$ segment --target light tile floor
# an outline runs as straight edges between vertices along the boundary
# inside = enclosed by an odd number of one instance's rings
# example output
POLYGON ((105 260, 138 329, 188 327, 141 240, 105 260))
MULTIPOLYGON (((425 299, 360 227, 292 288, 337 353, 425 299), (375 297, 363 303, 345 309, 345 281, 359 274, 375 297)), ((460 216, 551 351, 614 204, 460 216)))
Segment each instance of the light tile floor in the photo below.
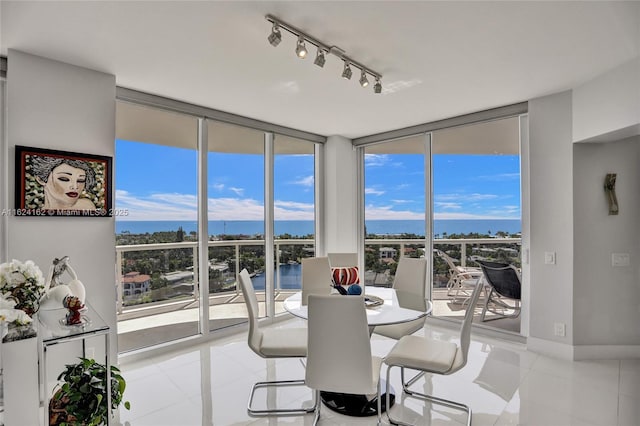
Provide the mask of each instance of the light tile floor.
MULTIPOLYGON (((522 345, 473 334, 467 367, 450 376, 427 376, 415 385, 423 391, 446 398, 466 402, 473 409, 473 425, 526 425, 559 426, 569 425, 640 426, 640 360, 611 360, 576 362, 558 360, 530 352, 522 345)), ((296 359, 263 360, 248 349, 245 332, 210 343, 120 366, 127 381, 125 399, 131 401, 131 410, 120 409, 120 421, 124 426, 251 425, 312 425, 313 415, 277 418, 250 418, 245 410, 252 383, 262 380, 304 378, 304 366, 296 359)), ((420 401, 398 397, 403 405, 397 404, 392 408, 392 415, 417 425, 464 425, 464 413, 438 405, 426 405, 420 401)), ((277 402, 278 406, 293 406, 311 403, 311 391, 306 388, 289 388, 274 395, 256 394, 257 401, 277 402)), ((323 407, 320 425, 373 425, 376 419, 345 417, 323 407)), ((457 340, 457 331, 428 326, 415 334, 453 341, 457 340)), ((393 347, 394 340, 375 335, 371 339, 373 355, 383 356, 393 347)), ((303 320, 289 320, 273 326, 278 327, 300 326, 303 320)), ((400 389, 399 374, 392 374, 392 383, 396 390, 400 389)), ((383 367, 383 378, 387 370, 383 367)))

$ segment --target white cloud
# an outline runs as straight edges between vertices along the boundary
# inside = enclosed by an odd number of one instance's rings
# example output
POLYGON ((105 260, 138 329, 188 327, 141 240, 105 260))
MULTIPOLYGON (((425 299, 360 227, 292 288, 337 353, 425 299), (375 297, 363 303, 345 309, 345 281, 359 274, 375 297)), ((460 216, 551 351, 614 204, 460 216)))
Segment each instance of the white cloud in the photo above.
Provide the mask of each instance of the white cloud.
POLYGON ((412 203, 415 201, 413 200, 409 200, 397 199, 393 199, 392 202, 396 204, 401 204, 412 203))
POLYGON ((385 194, 385 191, 372 188, 365 188, 365 194, 378 195, 378 196, 381 195, 385 194))
POLYGON ((389 161, 389 156, 386 154, 365 154, 364 158, 365 164, 365 166, 369 166, 373 167, 382 166, 386 165, 389 161))
POLYGON ((368 205, 365 209, 366 220, 424 220, 424 212, 415 212, 404 210, 393 210, 391 206, 378 206, 368 205))
POLYGON ((222 183, 212 184, 213 189, 217 190, 218 191, 222 191, 225 187, 226 186, 222 183))
POLYGON ((490 175, 478 176, 477 178, 478 180, 491 181, 498 181, 515 180, 520 179, 520 173, 501 173, 503 174, 490 175))
POLYGON ((307 187, 312 187, 314 184, 314 176, 310 175, 291 182, 292 184, 301 185, 307 187))
POLYGON ((236 195, 241 196, 244 194, 244 189, 242 188, 233 187, 229 187, 228 189, 236 194, 236 195))
MULTIPOLYGON (((125 190, 116 190, 116 210, 127 213, 127 215, 118 215, 118 220, 128 221, 187 220, 197 220, 197 196, 189 194, 169 193, 154 194, 147 196, 136 196, 125 190)), ((208 199, 209 220, 264 220, 264 206, 262 201, 246 198, 221 197, 208 199)), ((274 213, 277 220, 314 220, 314 204, 308 203, 276 200, 274 204, 274 213)))
POLYGON ((447 209, 458 209, 462 208, 462 207, 461 203, 449 202, 440 202, 434 201, 434 207, 438 208, 447 209))
POLYGON ((452 193, 450 194, 436 194, 433 198, 437 201, 467 202, 471 202, 488 200, 500 198, 495 194, 484 194, 476 193, 470 194, 452 193))

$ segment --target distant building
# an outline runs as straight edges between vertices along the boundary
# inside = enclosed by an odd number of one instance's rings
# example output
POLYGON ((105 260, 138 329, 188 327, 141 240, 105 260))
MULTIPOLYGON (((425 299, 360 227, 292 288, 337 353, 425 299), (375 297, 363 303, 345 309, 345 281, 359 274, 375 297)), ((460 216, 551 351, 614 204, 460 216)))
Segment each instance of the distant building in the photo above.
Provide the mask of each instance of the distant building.
POLYGON ((389 247, 381 247, 379 250, 379 255, 380 259, 391 259, 395 258, 397 251, 395 248, 389 247))
POLYGON ((151 277, 145 274, 141 274, 138 272, 129 272, 122 277, 123 289, 123 296, 128 297, 141 295, 151 291, 151 277))

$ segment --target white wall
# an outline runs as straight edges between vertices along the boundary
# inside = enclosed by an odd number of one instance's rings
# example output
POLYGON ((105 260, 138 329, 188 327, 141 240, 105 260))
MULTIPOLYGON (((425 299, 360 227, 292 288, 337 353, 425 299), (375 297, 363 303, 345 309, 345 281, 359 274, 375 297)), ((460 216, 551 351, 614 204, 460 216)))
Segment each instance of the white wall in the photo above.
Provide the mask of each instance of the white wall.
MULTIPOLYGON (((9 195, 9 206, 13 208, 14 192, 15 146, 20 145, 110 156, 114 156, 115 124, 115 76, 54 61, 9 49, 7 81, 9 179, 2 182, 3 188, 9 195)), ((23 260, 32 259, 46 274, 53 258, 70 255, 71 263, 87 290, 87 300, 95 310, 111 327, 111 353, 114 360, 117 349, 115 303, 115 231, 113 218, 87 217, 13 217, 8 217, 8 257, 23 260)))
POLYGON ((325 193, 324 197, 325 201, 324 209, 325 219, 325 245, 327 252, 358 252, 358 240, 357 231, 358 227, 357 206, 357 177, 358 173, 356 168, 357 160, 356 150, 353 146, 351 140, 340 136, 330 136, 325 145, 325 193))
POLYGON ((574 144, 574 345, 640 345, 640 145, 640 135, 627 140, 600 144, 574 144), (620 210, 618 215, 608 215, 608 205, 603 187, 606 173, 617 173, 616 192, 620 210), (614 253, 630 253, 630 265, 625 267, 612 267, 610 254, 614 253))
POLYGON ((571 357, 571 346, 573 338, 573 164, 571 92, 564 92, 531 100, 529 106, 530 215, 530 302, 528 346, 533 349, 565 357, 571 357), (554 323, 566 324, 566 337, 554 336, 554 323), (544 252, 556 252, 556 265, 549 265, 544 263, 544 252), (547 341, 554 341, 561 345, 548 346, 547 341))
POLYGON ((595 141, 599 142, 616 140, 640 134, 640 56, 578 87, 573 90, 573 141, 595 141))

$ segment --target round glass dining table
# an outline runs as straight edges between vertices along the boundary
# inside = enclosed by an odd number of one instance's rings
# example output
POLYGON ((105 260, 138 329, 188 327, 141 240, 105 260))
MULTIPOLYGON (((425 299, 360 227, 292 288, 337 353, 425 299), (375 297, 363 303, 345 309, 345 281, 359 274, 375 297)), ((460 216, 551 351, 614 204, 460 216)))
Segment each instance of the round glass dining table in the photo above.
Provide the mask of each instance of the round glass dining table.
MULTIPOLYGON (((412 321, 428 315, 432 309, 432 302, 425 299, 425 311, 420 311, 402 307, 407 305, 415 306, 415 294, 405 292, 389 288, 375 287, 365 287, 365 303, 370 336, 377 326, 396 324, 412 321)), ((321 397, 325 405, 329 408, 344 415, 357 416, 371 416, 377 414, 377 402, 374 395, 355 395, 330 392, 321 392, 321 397)), ((284 309, 298 318, 308 319, 308 307, 302 304, 302 293, 298 292, 284 300, 284 309)), ((382 394, 382 412, 386 410, 385 404, 386 396, 382 394)), ((392 406, 396 396, 392 393, 389 397, 392 406)), ((345 296, 335 293, 337 297, 353 297, 345 296)), ((381 382, 381 389, 386 388, 381 382)))

